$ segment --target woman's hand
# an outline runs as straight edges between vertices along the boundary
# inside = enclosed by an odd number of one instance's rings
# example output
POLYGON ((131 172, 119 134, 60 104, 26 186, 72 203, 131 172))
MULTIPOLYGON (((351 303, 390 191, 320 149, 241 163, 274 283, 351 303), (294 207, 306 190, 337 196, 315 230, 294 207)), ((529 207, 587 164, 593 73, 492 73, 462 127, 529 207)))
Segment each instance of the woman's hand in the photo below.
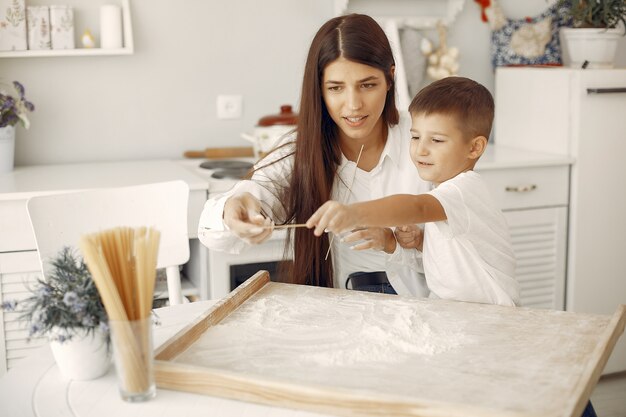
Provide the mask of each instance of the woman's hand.
POLYGON ((387 253, 393 253, 396 248, 396 239, 393 232, 390 228, 367 228, 359 230, 353 232, 341 239, 342 242, 349 243, 363 240, 364 242, 358 244, 351 247, 351 249, 358 250, 372 249, 386 252, 387 253))
POLYGON ((423 238, 424 240, 423 230, 419 226, 415 225, 405 225, 396 228, 395 232, 395 236, 398 243, 401 247, 411 249, 409 248, 413 248, 422 251, 423 247, 423 238))
POLYGON ((254 244, 262 243, 272 234, 273 226, 271 219, 267 218, 261 214, 261 205, 258 199, 249 193, 242 193, 228 198, 224 206, 223 219, 225 225, 237 236, 249 243, 254 244))
POLYGON ((320 237, 326 230, 337 234, 355 229, 357 227, 355 211, 351 206, 342 204, 335 201, 327 201, 307 220, 306 227, 310 229, 315 227, 314 234, 320 237))

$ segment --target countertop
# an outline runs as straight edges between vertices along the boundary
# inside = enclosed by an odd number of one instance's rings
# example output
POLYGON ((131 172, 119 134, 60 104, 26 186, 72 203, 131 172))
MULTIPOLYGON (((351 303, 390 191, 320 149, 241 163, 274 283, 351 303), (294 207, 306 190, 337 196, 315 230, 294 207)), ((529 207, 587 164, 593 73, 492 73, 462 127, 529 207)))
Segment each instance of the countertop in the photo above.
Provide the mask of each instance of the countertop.
POLYGON ((486 170, 516 168, 572 165, 575 161, 574 157, 563 155, 537 152, 514 148, 509 146, 488 144, 484 154, 479 160, 476 166, 476 171, 486 170))
MULTIPOLYGON (((46 165, 18 166, 11 172, 0 175, 0 200, 26 199, 33 196, 65 191, 73 191, 96 188, 135 185, 153 182, 169 181, 177 179, 184 180, 190 186, 190 190, 207 190, 211 192, 222 192, 231 187, 236 181, 232 180, 215 180, 210 178, 210 172, 197 167, 204 159, 183 159, 179 160, 137 160, 114 162, 102 162, 46 165)), ((534 152, 490 144, 476 166, 477 171, 499 169, 567 165, 573 164, 574 158, 567 156, 534 152)))
POLYGON ((17 166, 12 172, 0 174, 0 200, 7 200, 26 199, 36 195, 50 194, 61 191, 74 191, 97 188, 127 186, 176 180, 184 180, 189 186, 191 191, 208 189, 208 182, 203 178, 193 173, 175 160, 136 160, 134 161, 106 162, 49 165, 17 166))

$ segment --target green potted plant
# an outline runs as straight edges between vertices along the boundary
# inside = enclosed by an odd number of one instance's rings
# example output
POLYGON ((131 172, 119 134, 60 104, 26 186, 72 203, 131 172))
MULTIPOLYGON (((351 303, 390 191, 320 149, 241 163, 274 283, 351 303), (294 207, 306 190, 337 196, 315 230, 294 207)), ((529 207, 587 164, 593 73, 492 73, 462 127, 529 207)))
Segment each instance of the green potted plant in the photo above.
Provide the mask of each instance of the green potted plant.
POLYGON ((2 305, 2 310, 20 313, 19 318, 28 324, 28 339, 44 336, 50 340, 50 345, 61 374, 68 379, 85 380, 97 378, 107 371, 111 361, 110 356, 108 318, 97 289, 87 267, 81 258, 69 247, 64 247, 51 262, 51 272, 46 279, 39 278, 30 288, 32 295, 24 299, 5 301, 2 305))
POLYGON ((626 1, 622 0, 558 0, 560 5, 567 7, 572 19, 572 28, 561 28, 562 41, 569 56, 570 66, 574 67, 597 68, 610 68, 614 66, 615 55, 619 37, 625 35, 626 19, 626 1))

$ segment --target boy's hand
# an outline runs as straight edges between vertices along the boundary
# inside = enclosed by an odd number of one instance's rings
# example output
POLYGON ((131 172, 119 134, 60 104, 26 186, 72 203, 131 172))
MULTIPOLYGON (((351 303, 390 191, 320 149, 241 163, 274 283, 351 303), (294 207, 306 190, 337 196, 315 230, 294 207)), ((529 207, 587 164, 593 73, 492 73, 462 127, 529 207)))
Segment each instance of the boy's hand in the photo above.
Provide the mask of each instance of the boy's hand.
POLYGON ((342 242, 349 243, 364 240, 365 242, 360 243, 351 247, 351 249, 358 250, 372 249, 377 250, 384 251, 387 253, 393 253, 396 248, 396 239, 394 236, 393 231, 389 228, 367 228, 359 230, 353 232, 341 239, 342 242))
POLYGON ((355 229, 357 226, 355 211, 351 206, 342 204, 331 200, 323 204, 306 222, 306 227, 310 229, 315 227, 314 234, 320 237, 324 231, 329 231, 338 234, 355 229))
POLYGON ((399 245, 404 248, 413 248, 422 251, 423 247, 423 237, 424 239, 423 230, 419 226, 415 225, 406 225, 395 228, 395 236, 399 245))
POLYGON ((265 218, 261 213, 261 205, 257 198, 249 193, 242 193, 228 198, 224 206, 223 221, 232 233, 251 244, 257 244, 262 242, 269 238, 273 231, 271 219, 265 218))

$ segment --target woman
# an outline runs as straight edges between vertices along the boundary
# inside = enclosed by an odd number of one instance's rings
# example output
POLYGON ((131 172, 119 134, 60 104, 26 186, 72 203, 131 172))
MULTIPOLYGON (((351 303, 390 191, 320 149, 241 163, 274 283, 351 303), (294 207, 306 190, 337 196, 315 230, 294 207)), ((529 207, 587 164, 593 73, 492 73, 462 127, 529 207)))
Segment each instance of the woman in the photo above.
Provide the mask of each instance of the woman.
MULTIPOLYGON (((269 237, 274 223, 304 223, 326 200, 333 199, 347 203, 368 200, 399 193, 421 193, 429 190, 429 185, 419 178, 408 155, 410 136, 410 120, 407 112, 400 117, 395 104, 394 72, 395 65, 390 45, 382 28, 369 16, 353 14, 331 19, 321 27, 312 41, 305 66, 297 126, 294 133, 285 138, 281 146, 258 164, 250 180, 242 181, 226 194, 208 201, 200 220, 200 240, 209 248, 237 252, 248 244, 260 243, 269 237)), ((307 228, 294 228, 287 246, 293 244, 293 262, 289 276, 294 283, 345 288, 350 274, 353 288, 373 284, 384 291, 424 297, 428 293, 422 279, 408 269, 388 268, 389 253, 404 251, 396 243, 391 229, 366 229, 344 236, 318 238, 307 228), (349 243, 365 240, 352 250, 349 243), (332 240, 333 256, 326 256, 332 240)))

